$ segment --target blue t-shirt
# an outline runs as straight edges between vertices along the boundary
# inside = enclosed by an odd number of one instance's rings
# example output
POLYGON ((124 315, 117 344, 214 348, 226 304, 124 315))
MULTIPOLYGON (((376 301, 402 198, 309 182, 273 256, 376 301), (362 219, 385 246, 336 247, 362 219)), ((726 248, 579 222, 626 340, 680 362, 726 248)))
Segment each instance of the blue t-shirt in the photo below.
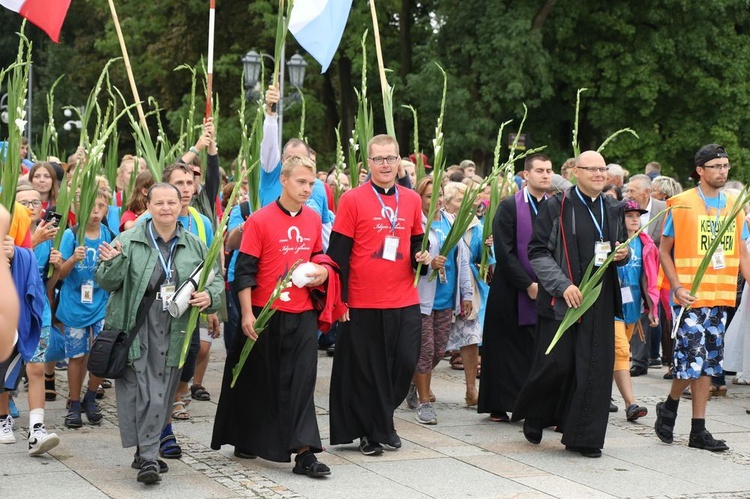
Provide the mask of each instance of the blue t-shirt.
MULTIPOLYGON (((726 206, 726 195, 721 195, 716 197, 705 198, 705 202, 710 208, 721 209, 726 206)), ((673 223, 672 212, 669 211, 665 220, 663 232, 663 236, 674 237, 674 227, 673 223)), ((741 237, 743 241, 750 238, 750 231, 748 230, 747 223, 743 223, 742 231, 742 235, 741 237)))
MULTIPOLYGON (((47 283, 47 273, 49 258, 53 244, 53 240, 47 240, 34 247, 33 251, 37 264, 42 282, 47 283)), ((47 295, 45 292, 44 309, 42 317, 42 327, 51 327, 52 321, 52 313, 47 295)))
MULTIPOLYGON (((90 326, 105 318, 108 293, 99 287, 94 278, 99 252, 99 245, 103 242, 111 242, 111 236, 105 227, 100 227, 99 236, 95 239, 85 238, 86 255, 84 259, 76 264, 69 275, 62 280, 57 311, 57 318, 68 327, 81 328, 90 326), (81 286, 88 283, 93 285, 92 303, 82 303, 81 286)), ((60 252, 64 260, 69 259, 73 254, 77 245, 76 239, 71 229, 67 229, 63 235, 60 247, 60 252)), ((79 230, 86 230, 79 226, 79 230)))
POLYGON ((107 217, 107 225, 112 232, 116 237, 120 232, 119 228, 120 224, 120 214, 121 208, 114 205, 110 205, 108 209, 107 217))
MULTIPOLYGON (((244 223, 241 210, 239 205, 232 207, 227 225, 227 234, 244 223)), ((227 271, 227 282, 233 282, 235 275, 235 270, 237 259, 239 254, 239 250, 233 251, 227 271)))
MULTIPOLYGON (((281 165, 280 161, 270 173, 261 169, 260 189, 260 193, 261 208, 273 202, 280 197, 282 190, 280 179, 281 165)), ((316 178, 311 195, 306 204, 321 216, 322 222, 324 224, 332 223, 328 208, 327 196, 324 184, 321 180, 316 178)))
POLYGON ((628 287, 632 296, 632 301, 625 303, 623 299, 623 308, 624 322, 627 324, 634 324, 640 319, 642 307, 641 306, 641 278, 643 270, 643 245, 639 237, 630 242, 630 259, 626 265, 617 267, 618 274, 621 288, 628 287))
MULTIPOLYGON (((440 282, 439 277, 436 278, 437 284, 433 306, 433 310, 445 310, 454 308, 457 283, 457 277, 456 258, 457 248, 454 247, 447 256, 444 268, 446 279, 445 283, 440 282)), ((450 230, 451 226, 445 215, 441 212, 441 217, 439 221, 433 221, 431 227, 437 235, 438 239, 439 247, 442 247, 450 230)))

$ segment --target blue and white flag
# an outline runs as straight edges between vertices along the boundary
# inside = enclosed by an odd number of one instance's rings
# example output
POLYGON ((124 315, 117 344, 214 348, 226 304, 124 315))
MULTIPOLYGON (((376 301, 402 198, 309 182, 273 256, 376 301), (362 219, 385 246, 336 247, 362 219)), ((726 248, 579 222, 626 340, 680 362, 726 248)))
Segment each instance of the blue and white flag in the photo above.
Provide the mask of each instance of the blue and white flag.
POLYGON ((321 64, 322 68, 321 73, 325 73, 329 66, 339 45, 351 8, 352 0, 296 0, 293 6, 289 22, 289 29, 301 46, 321 64))

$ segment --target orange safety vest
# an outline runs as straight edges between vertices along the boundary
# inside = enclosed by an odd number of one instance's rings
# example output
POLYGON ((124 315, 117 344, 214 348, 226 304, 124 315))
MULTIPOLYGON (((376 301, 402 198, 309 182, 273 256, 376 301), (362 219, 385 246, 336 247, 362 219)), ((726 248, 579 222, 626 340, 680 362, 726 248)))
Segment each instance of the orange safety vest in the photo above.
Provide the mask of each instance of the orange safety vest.
MULTIPOLYGON (((667 200, 667 206, 684 207, 671 210, 674 229, 673 258, 679 282, 685 289, 690 290, 699 266, 719 226, 732 210, 737 198, 727 196, 726 206, 720 212, 717 225, 717 208, 707 208, 697 189, 693 188, 667 200)), ((697 299, 691 308, 723 306, 735 307, 736 302, 737 280, 739 268, 741 239, 745 213, 741 212, 737 215, 734 225, 724 232, 722 244, 725 262, 725 268, 717 270, 710 263, 704 274, 696 295, 697 299)))

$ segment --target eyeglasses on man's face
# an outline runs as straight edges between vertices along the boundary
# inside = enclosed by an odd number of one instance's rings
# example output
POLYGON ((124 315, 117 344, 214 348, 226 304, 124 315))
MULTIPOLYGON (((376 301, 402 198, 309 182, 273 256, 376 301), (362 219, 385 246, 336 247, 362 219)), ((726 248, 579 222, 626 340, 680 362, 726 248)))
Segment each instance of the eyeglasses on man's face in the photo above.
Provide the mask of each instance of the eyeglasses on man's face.
POLYGON ((399 160, 399 156, 389 156, 385 157, 381 156, 374 157, 369 158, 372 163, 378 166, 380 166, 386 163, 390 165, 396 164, 399 160))
POLYGON ((728 163, 724 163, 726 164, 707 165, 709 164, 700 165, 704 168, 714 169, 719 171, 723 170, 727 170, 727 171, 731 169, 731 165, 728 163))
POLYGON ((30 208, 37 208, 41 206, 42 202, 38 200, 26 200, 22 201, 18 201, 20 202, 18 203, 25 207, 30 208))
POLYGON ((606 174, 607 170, 607 167, 592 167, 576 166, 577 169, 583 170, 593 174, 593 173, 606 174))

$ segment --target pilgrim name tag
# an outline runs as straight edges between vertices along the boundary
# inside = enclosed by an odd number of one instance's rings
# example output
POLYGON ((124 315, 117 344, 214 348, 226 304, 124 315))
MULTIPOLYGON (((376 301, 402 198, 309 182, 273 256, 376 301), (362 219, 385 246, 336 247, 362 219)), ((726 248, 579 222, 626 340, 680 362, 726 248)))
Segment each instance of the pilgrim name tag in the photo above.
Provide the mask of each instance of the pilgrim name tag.
POLYGON ((385 239, 383 254, 383 259, 395 262, 396 260, 399 243, 399 238, 394 236, 387 236, 385 239))
POLYGON ((160 297, 162 301, 162 310, 167 312, 168 308, 168 303, 172 298, 175 294, 176 288, 174 284, 170 284, 164 283, 166 284, 161 285, 160 292, 160 297))
POLYGON ((635 300, 634 299, 632 292, 629 286, 625 286, 621 288, 622 302, 624 304, 631 303, 635 300))
POLYGON ((439 281, 442 285, 447 283, 447 277, 446 272, 444 267, 441 267, 438 272, 439 281))
POLYGON ((720 270, 725 268, 725 261, 723 249, 720 245, 716 250, 712 257, 712 264, 714 269, 720 270))
POLYGON ((81 286, 81 303, 85 304, 89 304, 93 303, 93 281, 88 281, 81 286))
POLYGON ((595 243, 594 265, 598 267, 599 266, 603 265, 607 258, 608 253, 611 252, 611 245, 609 241, 604 242, 600 241, 595 243))

